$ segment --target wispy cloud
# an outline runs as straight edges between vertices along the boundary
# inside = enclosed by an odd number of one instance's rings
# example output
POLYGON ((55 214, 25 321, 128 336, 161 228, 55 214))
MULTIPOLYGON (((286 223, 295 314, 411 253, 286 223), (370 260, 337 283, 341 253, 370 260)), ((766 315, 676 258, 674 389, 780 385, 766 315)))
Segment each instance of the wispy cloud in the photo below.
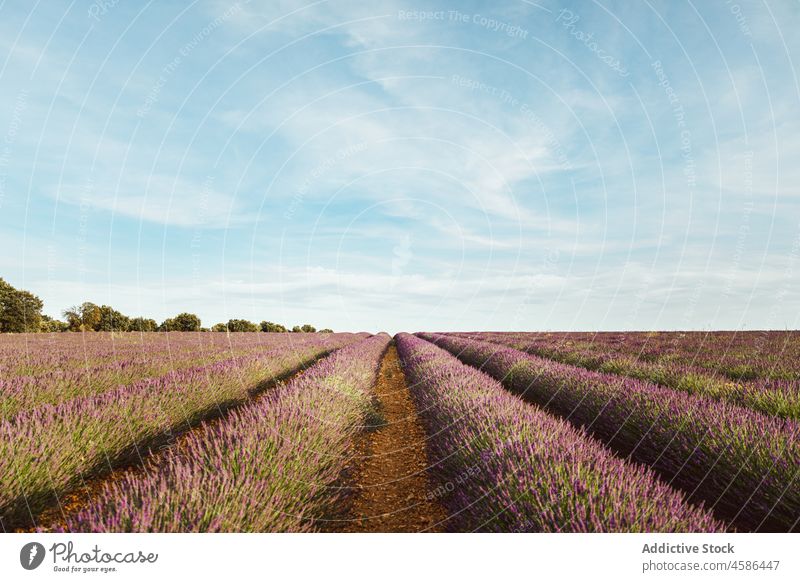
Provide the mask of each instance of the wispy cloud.
POLYGON ((555 1, 504 4, 331 1, 209 2, 189 6, 116 4, 98 23, 77 6, 55 17, 35 7, 3 5, 0 9, 0 85, 0 176, 5 255, 4 276, 17 277, 61 307, 86 297, 159 316, 184 308, 198 311, 208 323, 237 315, 295 322, 318 318, 320 324, 353 329, 626 327, 783 326, 796 319, 800 225, 797 158, 800 154, 797 13, 788 2, 677 6, 669 3, 570 5, 572 28, 557 18, 565 6, 555 1), (602 56, 617 58, 628 74, 620 75, 602 56), (20 94, 26 106, 14 114, 20 94))

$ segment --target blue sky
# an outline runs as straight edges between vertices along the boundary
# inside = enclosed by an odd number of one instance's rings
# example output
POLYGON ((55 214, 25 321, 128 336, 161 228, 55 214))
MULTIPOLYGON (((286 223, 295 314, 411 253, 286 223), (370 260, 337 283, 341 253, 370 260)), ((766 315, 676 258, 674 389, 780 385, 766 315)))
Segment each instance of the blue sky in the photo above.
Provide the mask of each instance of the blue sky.
POLYGON ((358 2, 139 2, 101 0, 65 2, 0 1, 0 276, 41 296, 50 315, 84 300, 110 304, 126 313, 162 319, 184 309, 198 313, 207 325, 234 317, 325 326, 340 330, 611 329, 797 328, 800 303, 800 89, 798 74, 800 11, 796 2, 358 2))

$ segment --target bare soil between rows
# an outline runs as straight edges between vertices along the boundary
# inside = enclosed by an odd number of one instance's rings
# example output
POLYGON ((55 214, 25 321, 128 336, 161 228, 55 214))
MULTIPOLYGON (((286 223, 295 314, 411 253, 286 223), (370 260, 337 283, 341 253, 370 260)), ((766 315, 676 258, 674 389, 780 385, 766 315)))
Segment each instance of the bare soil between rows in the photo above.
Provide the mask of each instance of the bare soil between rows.
POLYGON ((442 532, 448 514, 431 493, 433 489, 427 477, 426 470, 429 465, 425 447, 426 436, 410 393, 394 343, 392 343, 383 358, 375 387, 375 394, 384 422, 366 434, 356 448, 356 453, 349 518, 328 525, 327 531, 354 532, 442 532))

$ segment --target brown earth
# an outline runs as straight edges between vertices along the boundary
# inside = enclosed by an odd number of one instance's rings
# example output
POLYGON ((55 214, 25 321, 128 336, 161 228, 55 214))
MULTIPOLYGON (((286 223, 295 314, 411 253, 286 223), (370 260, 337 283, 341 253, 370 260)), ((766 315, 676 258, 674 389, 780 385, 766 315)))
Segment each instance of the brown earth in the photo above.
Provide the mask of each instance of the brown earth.
POLYGON ((410 394, 394 343, 392 343, 383 358, 375 388, 375 392, 384 422, 367 434, 356 449, 360 454, 353 472, 354 491, 348 519, 343 523, 331 524, 330 531, 356 532, 442 532, 447 513, 431 494, 433 490, 426 476, 426 469, 429 465, 425 449, 426 436, 410 394))

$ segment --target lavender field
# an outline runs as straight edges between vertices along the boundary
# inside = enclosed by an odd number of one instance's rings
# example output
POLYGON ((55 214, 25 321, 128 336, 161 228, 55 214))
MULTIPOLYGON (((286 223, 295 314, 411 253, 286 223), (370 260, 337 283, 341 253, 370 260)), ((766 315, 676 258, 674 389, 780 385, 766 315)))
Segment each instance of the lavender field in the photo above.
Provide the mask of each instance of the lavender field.
POLYGON ((323 0, 147 2, 0 2, 0 535, 0 579, 112 575, 115 580, 298 578, 334 582, 371 578, 472 582, 536 580, 799 580, 800 450, 800 0, 688 2, 323 0))
POLYGON ((92 477, 148 455, 148 451, 174 439, 175 434, 248 398, 250 394, 308 364, 337 348, 360 339, 358 335, 346 334, 292 336, 287 334, 209 334, 185 333, 112 336, 108 334, 59 335, 52 338, 41 336, 7 336, 3 369, 12 372, 2 378, 3 411, 9 411, 0 422, 0 518, 5 529, 21 524, 34 523, 39 512, 67 491, 85 484, 92 477))
POLYGON ((411 334, 170 332, 166 333, 94 333, 6 334, 0 336, 0 519, 3 531, 145 532, 264 531, 649 532, 797 531, 800 515, 799 343, 793 333, 425 333, 411 334))

